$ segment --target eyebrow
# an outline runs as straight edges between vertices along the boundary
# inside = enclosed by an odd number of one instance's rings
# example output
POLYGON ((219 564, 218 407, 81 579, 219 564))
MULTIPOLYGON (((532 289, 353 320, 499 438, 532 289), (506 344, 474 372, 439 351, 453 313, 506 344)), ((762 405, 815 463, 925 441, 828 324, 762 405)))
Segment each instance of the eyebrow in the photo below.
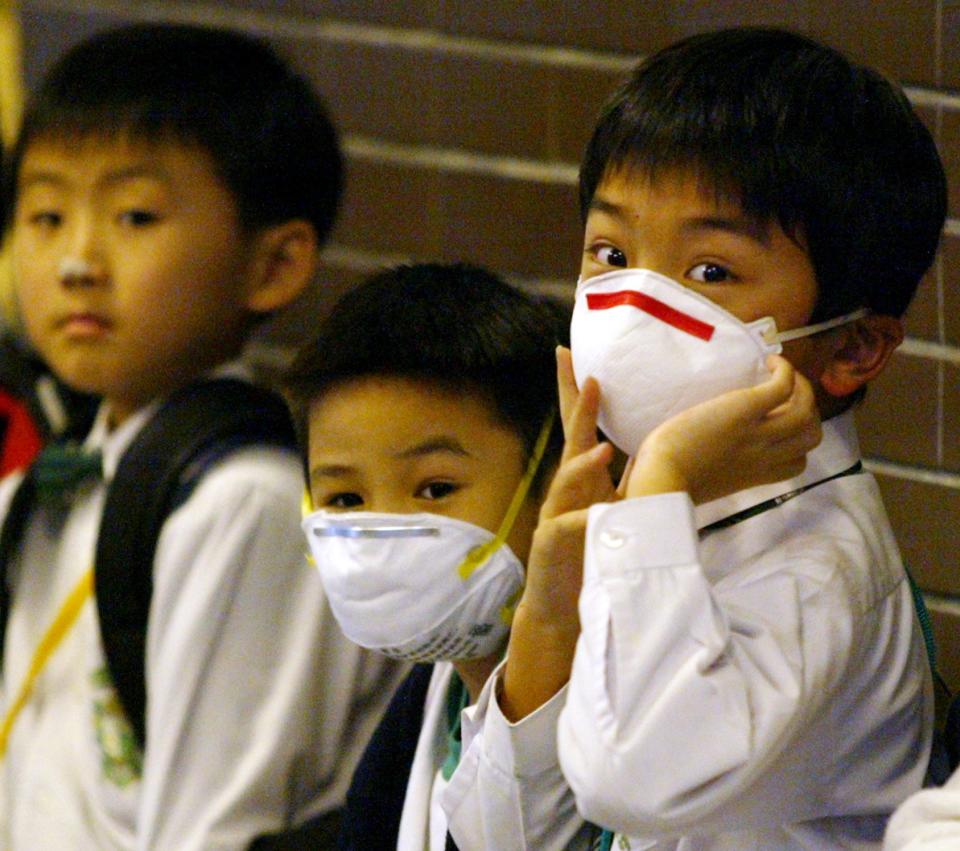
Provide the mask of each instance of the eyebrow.
MULTIPOLYGON (((435 436, 393 454, 393 458, 404 460, 423 457, 433 454, 443 452, 453 454, 460 457, 472 457, 459 441, 454 438, 446 436, 435 436)), ((334 478, 342 478, 356 473, 357 467, 345 464, 320 464, 310 469, 310 479, 323 477, 334 478)))
POLYGON ((459 441, 449 436, 441 435, 432 437, 396 453, 394 457, 401 459, 407 459, 421 457, 440 452, 450 453, 462 457, 471 457, 471 453, 467 451, 459 441))
POLYGON ((754 221, 746 217, 703 216, 687 219, 682 223, 681 230, 686 233, 692 233, 706 231, 719 231, 745 237, 766 247, 770 245, 770 235, 767 227, 759 222, 754 221))
POLYGON ((621 206, 608 201, 598 195, 595 194, 589 204, 588 210, 600 212, 618 218, 625 219, 627 216, 626 210, 621 206))
POLYGON ((309 474, 311 479, 321 477, 341 478, 355 472, 356 468, 350 465, 328 464, 321 464, 310 469, 309 474))
MULTIPOLYGON (((714 216, 696 216, 685 219, 681 224, 681 230, 687 234, 709 231, 719 231, 745 237, 766 247, 770 244, 769 230, 764 224, 744 216, 714 216)), ((625 221, 630 218, 627 208, 595 195, 589 204, 589 210, 599 212, 625 221)))
MULTIPOLYGON (((111 187, 129 180, 141 179, 145 178, 171 184, 172 179, 169 173, 161 167, 149 164, 137 164, 107 172, 98 182, 100 186, 111 187)), ((47 184, 57 186, 65 186, 69 181, 59 172, 42 169, 32 169, 25 174, 21 181, 22 188, 26 188, 39 184, 47 184)))

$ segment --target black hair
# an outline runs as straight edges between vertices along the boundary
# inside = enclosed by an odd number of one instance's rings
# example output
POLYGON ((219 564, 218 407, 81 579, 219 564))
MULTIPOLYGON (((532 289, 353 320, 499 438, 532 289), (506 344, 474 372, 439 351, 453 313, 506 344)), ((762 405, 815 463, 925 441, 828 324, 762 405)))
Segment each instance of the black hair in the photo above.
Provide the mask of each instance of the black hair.
POLYGON ((79 138, 117 137, 156 143, 174 142, 198 147, 209 154, 220 177, 234 197, 241 226, 250 231, 301 218, 311 222, 321 243, 331 230, 342 186, 342 162, 336 133, 321 100, 308 81, 292 69, 265 41, 232 31, 193 25, 131 25, 95 35, 69 50, 45 76, 27 109, 8 173, 7 201, 12 209, 20 163, 29 146, 38 139, 71 142, 79 138))
MULTIPOLYGON (((476 394, 488 403, 495 418, 518 433, 529 458, 546 419, 558 409, 555 352, 557 344, 567 344, 571 308, 553 299, 524 292, 481 268, 463 264, 420 264, 395 267, 381 272, 344 294, 323 323, 317 338, 299 351, 284 381, 304 437, 306 408, 331 387, 352 379, 369 376, 391 376, 423 381, 457 394, 476 394)), ((541 470, 559 458, 563 443, 561 422, 557 413, 541 470)))
POLYGON ((853 63, 835 50, 785 30, 746 27, 698 35, 683 40, 642 61, 602 113, 582 160, 580 175, 580 209, 585 219, 599 183, 612 171, 623 168, 652 179, 669 170, 693 172, 703 187, 739 204, 746 215, 765 224, 775 222, 807 249, 818 282, 818 300, 811 321, 825 320, 863 306, 883 315, 902 316, 936 252, 946 213, 946 179, 935 144, 901 90, 876 71, 853 63))

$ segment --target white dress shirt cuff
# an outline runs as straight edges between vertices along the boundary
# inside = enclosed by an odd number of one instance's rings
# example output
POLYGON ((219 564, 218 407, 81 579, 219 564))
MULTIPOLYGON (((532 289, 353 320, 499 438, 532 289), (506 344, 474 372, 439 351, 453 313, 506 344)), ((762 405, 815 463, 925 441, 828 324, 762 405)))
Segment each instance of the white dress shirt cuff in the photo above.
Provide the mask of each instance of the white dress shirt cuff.
POLYGON ((598 504, 589 508, 586 551, 588 563, 593 561, 601 578, 652 568, 667 568, 694 564, 697 560, 698 538, 692 503, 688 495, 681 491, 652 496, 632 498, 618 502, 598 504))
POLYGON ((511 777, 531 778, 550 770, 556 770, 558 764, 556 738, 557 722, 566 700, 566 685, 547 702, 518 722, 512 723, 504 715, 497 699, 505 663, 501 663, 489 679, 476 704, 464 710, 463 727, 465 749, 469 748, 469 743, 481 728, 483 732, 483 751, 486 761, 499 772, 511 777))

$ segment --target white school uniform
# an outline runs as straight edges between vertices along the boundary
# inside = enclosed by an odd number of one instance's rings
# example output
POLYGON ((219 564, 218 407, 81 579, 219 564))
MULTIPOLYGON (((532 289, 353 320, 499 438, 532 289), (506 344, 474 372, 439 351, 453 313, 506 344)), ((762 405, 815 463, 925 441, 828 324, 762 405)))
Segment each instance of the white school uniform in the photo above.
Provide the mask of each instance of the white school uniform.
POLYGON ((873 478, 865 473, 830 480, 738 524, 697 535, 709 524, 844 471, 860 457, 851 412, 824 423, 823 443, 809 455, 806 472, 792 481, 751 489, 694 509, 685 494, 669 494, 592 507, 590 511, 580 612, 582 628, 569 685, 524 721, 509 726, 495 705, 495 678, 463 719, 464 754, 443 798, 452 833, 460 848, 563 849, 587 847, 586 834, 577 830, 581 817, 619 832, 613 848, 748 851, 878 848, 888 814, 922 784, 931 740, 933 704, 930 674, 909 585, 873 478), (579 816, 566 804, 575 797, 579 816))
MULTIPOLYGON (((307 564, 299 522, 303 472, 295 454, 267 446, 240 449, 210 467, 187 500, 165 521, 156 550, 145 666, 148 692, 147 741, 141 771, 112 687, 103 677, 105 662, 92 598, 85 603, 78 620, 50 660, 13 729, 6 758, 0 766, 0 847, 14 851, 49 849, 76 851, 241 851, 255 837, 341 805, 355 763, 400 674, 395 665, 345 640, 327 605, 317 572, 307 564)), ((62 517, 35 516, 26 533, 21 557, 12 566, 13 605, 7 626, 1 696, 5 711, 22 682, 37 645, 79 577, 91 567, 106 487, 124 450, 158 407, 151 405, 108 434, 105 409, 101 411, 86 444, 103 450, 105 481, 85 490, 62 517)), ((16 481, 0 485, 0 504, 5 512, 16 481)))

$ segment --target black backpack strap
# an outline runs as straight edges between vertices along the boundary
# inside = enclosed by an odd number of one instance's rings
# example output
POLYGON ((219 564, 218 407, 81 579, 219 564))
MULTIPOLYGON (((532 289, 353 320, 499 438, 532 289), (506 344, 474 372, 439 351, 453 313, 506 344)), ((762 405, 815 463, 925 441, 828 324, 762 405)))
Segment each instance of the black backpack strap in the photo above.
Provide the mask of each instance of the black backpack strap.
POLYGON ((9 584, 9 567, 19 548, 28 522, 36 504, 36 485, 29 469, 19 484, 11 500, 0 534, 0 669, 2 664, 7 621, 9 614, 11 595, 9 584))
MULTIPOLYGON (((301 826, 289 829, 282 832, 263 835, 257 838, 249 847, 249 851, 335 851, 338 847, 338 837, 341 827, 343 814, 341 809, 316 816, 301 826)), ((390 849, 396 846, 381 846, 390 849)))
POLYGON ((434 666, 427 663, 415 664, 397 689, 369 742, 354 773, 347 795, 339 846, 340 851, 360 851, 373 848, 395 848, 407 785, 423 721, 426 697, 434 666))
POLYGON ((171 396, 139 433, 120 460, 105 501, 95 558, 95 593, 101 634, 111 680, 141 748, 145 745, 146 682, 144 673, 147 627, 153 584, 153 562, 158 536, 168 515, 184 498, 208 465, 239 446, 258 444, 295 447, 295 437, 288 410, 278 395, 236 379, 215 379, 185 386, 171 396))

